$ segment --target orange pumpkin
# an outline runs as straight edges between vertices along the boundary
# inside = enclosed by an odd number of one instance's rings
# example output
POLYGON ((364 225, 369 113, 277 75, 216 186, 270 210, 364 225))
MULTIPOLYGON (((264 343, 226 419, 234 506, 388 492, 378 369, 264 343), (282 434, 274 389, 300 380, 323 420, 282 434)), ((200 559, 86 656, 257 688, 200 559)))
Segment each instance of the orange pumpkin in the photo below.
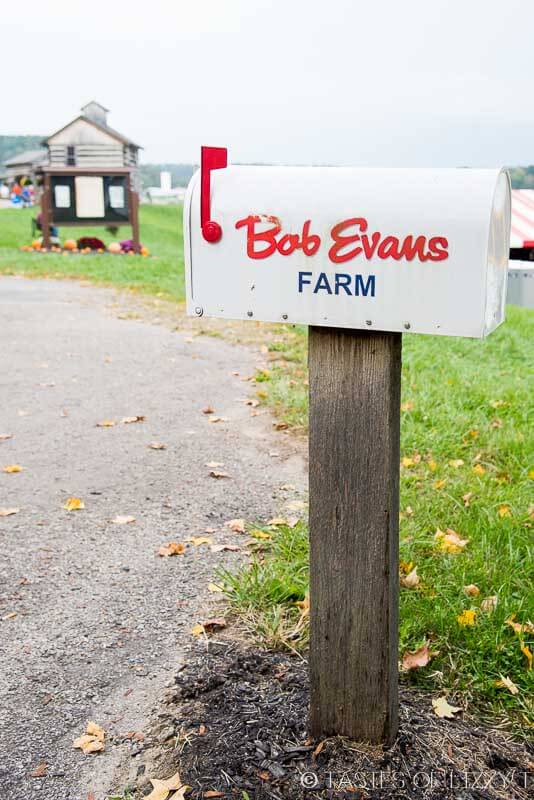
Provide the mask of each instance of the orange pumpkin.
POLYGON ((140 252, 142 256, 147 256, 149 255, 149 251, 147 247, 143 246, 140 251, 140 252))
POLYGON ((120 253, 121 251, 121 247, 119 243, 117 242, 112 242, 108 247, 108 251, 111 253, 120 253))
POLYGON ((74 250, 77 246, 77 244, 75 240, 71 239, 66 239, 63 245, 63 246, 65 250, 74 250))
POLYGON ((34 240, 32 243, 32 248, 35 250, 40 250, 42 245, 40 240, 34 240))

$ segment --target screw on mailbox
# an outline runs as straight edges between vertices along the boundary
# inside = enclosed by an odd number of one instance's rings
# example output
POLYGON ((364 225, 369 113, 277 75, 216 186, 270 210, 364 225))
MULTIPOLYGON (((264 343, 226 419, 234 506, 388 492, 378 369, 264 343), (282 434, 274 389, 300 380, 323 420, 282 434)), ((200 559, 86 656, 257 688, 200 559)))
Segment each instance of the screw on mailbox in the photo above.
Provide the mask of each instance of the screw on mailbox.
POLYGON ((203 308, 201 307, 195 307, 194 311, 197 316, 202 316, 203 314, 203 308))
POLYGON ((359 741, 392 743, 398 730, 398 583, 401 347, 403 332, 484 338, 504 320, 510 234, 511 189, 508 174, 501 170, 448 169, 412 170, 304 167, 228 166, 224 149, 203 149, 201 181, 193 177, 184 207, 184 219, 188 312, 198 314, 197 302, 207 306, 214 317, 242 318, 252 286, 256 286, 257 308, 244 314, 262 321, 287 320, 309 326, 310 668, 310 735, 317 740, 340 734, 359 741), (225 224, 221 240, 209 239, 212 216, 225 224), (280 315, 280 304, 289 310, 280 315))

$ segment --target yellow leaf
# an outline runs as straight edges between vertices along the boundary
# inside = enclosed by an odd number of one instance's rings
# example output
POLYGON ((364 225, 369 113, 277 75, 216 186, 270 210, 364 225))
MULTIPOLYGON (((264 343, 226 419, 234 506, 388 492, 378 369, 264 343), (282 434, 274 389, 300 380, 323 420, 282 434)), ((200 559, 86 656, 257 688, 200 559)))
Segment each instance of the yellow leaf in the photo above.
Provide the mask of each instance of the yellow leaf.
POLYGON ((107 419, 97 423, 96 426, 97 427, 107 428, 115 426, 115 421, 107 419))
POLYGON ((135 516, 129 515, 124 516, 118 515, 120 516, 117 516, 112 520, 114 524, 121 525, 134 523, 136 520, 135 516))
POLYGON ((63 506, 63 508, 69 511, 81 510, 85 508, 85 503, 79 498, 73 497, 68 498, 63 506))
POLYGON ((244 519, 233 519, 225 523, 225 527, 227 527, 234 532, 241 533, 245 533, 245 523, 244 519))
POLYGON ((424 667, 430 662, 430 654, 428 644, 426 644, 414 652, 406 652, 403 657, 402 662, 402 668, 405 670, 409 670, 424 667))
POLYGON ((511 694, 516 695, 519 693, 519 689, 513 682, 510 678, 506 676, 500 675, 500 680, 495 683, 496 686, 502 688, 506 688, 511 694))
POLYGON ((22 471, 23 467, 17 464, 10 464, 12 465, 7 465, 3 467, 3 471, 10 474, 14 473, 18 473, 22 471))
POLYGON ((507 401, 505 401, 501 399, 497 400, 495 400, 490 403, 491 407, 495 409, 501 407, 507 406, 508 405, 507 401))
POLYGON ((256 393, 256 396, 261 399, 266 399, 267 397, 268 396, 266 391, 262 390, 258 390, 256 393))
POLYGON ((184 544, 172 541, 161 547, 158 551, 158 555, 163 557, 167 557, 184 554, 186 548, 184 544))
POLYGON ((522 647, 521 645, 521 650, 526 657, 528 662, 528 670, 531 670, 533 666, 533 655, 531 651, 527 645, 523 645, 522 647))
POLYGON ((17 514, 20 510, 19 508, 11 507, 0 507, 0 517, 5 517, 17 514))
POLYGON ((438 528, 434 538, 439 543, 439 548, 445 552, 455 554, 461 552, 468 542, 469 540, 461 538, 454 530, 447 528, 445 533, 438 528))
POLYGON ((401 560, 399 565, 402 573, 407 574, 413 570, 414 566, 414 565, 412 561, 408 562, 404 560, 401 560))
POLYGON ((463 587, 463 590, 467 596, 475 596, 479 595, 480 591, 478 587, 474 584, 470 584, 463 587))
POLYGON ((534 480, 534 469, 530 469, 528 475, 528 477, 532 480, 534 480))
POLYGON ((403 467, 408 468, 412 467, 415 463, 413 458, 405 456, 401 458, 401 463, 403 467))
POLYGON ((419 585, 420 579, 417 573, 417 567, 416 567, 405 576, 401 578, 400 582, 403 587, 410 589, 415 588, 419 585))
POLYGON ((98 740, 103 742, 105 738, 105 732, 103 728, 97 724, 91 721, 89 721, 86 728, 86 734, 95 736, 98 740))
POLYGON ((511 507, 507 504, 503 504, 498 507, 498 514, 500 518, 511 516, 511 507))
POLYGON ((468 432, 468 435, 472 438, 476 438, 479 436, 479 432, 477 429, 473 429, 468 432))
POLYGON ((195 547, 197 547, 204 544, 208 545, 212 543, 212 539, 209 537, 202 536, 198 537, 193 537, 187 541, 191 541, 195 547))
POLYGON ((308 615, 310 611, 310 601, 309 596, 310 595, 306 594, 304 600, 300 601, 296 601, 296 605, 300 610, 302 618, 308 615))
POLYGON ((250 530, 250 535, 257 539, 264 540, 271 540, 272 538, 271 534, 256 529, 251 531, 250 530))
POLYGON ((273 519, 268 520, 267 525, 272 526, 280 526, 284 525, 284 526, 288 525, 288 520, 284 518, 273 518, 273 519))
POLYGON ((434 488, 437 490, 441 490, 446 484, 446 479, 438 479, 434 484, 434 488))
POLYGON ((222 593, 224 588, 219 585, 213 583, 209 583, 208 586, 208 591, 211 593, 222 593))
POLYGON ((433 472, 435 472, 438 466, 437 462, 435 460, 431 459, 426 463, 428 464, 428 468, 433 472))
POLYGON ((460 707, 455 707, 450 705, 445 697, 440 697, 432 700, 432 705, 435 713, 437 717, 444 718, 454 718, 454 715, 462 710, 460 707))
POLYGON ((134 415, 136 416, 131 416, 122 418, 121 422, 124 424, 129 424, 141 422, 145 421, 145 416, 143 415, 134 415))
POLYGON ((196 636, 197 637, 205 633, 205 631, 204 626, 200 624, 195 624, 191 630, 192 635, 196 636))
POLYGON ((150 779, 153 786, 153 790, 143 800, 166 800, 166 799, 170 793, 170 789, 167 787, 166 782, 155 779, 150 779))
POLYGON ((401 411, 405 412, 408 411, 413 410, 414 406, 414 404, 412 401, 408 400, 401 404, 400 409, 401 407, 401 411))
POLYGON ((523 624, 515 622, 515 612, 509 619, 505 621, 505 625, 506 624, 513 628, 514 632, 518 634, 527 633, 534 634, 534 625, 529 621, 523 624))
POLYGON ((463 459, 456 459, 449 461, 449 465, 452 467, 457 468, 464 465, 464 463, 463 459))
POLYGON ((485 474, 486 470, 482 465, 477 463, 473 468, 473 472, 478 475, 481 476, 485 474))
POLYGON ((470 609, 466 609, 457 617, 457 621, 459 625, 464 626, 475 626, 476 620, 477 611, 470 609))

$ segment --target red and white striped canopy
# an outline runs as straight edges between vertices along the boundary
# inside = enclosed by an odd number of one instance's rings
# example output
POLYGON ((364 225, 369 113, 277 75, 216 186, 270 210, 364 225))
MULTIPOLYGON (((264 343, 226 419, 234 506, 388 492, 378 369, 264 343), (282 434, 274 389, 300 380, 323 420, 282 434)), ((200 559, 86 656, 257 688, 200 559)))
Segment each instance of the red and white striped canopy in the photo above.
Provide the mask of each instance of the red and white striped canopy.
POLYGON ((511 226, 511 247, 534 247, 534 190, 512 190, 512 197, 511 226))

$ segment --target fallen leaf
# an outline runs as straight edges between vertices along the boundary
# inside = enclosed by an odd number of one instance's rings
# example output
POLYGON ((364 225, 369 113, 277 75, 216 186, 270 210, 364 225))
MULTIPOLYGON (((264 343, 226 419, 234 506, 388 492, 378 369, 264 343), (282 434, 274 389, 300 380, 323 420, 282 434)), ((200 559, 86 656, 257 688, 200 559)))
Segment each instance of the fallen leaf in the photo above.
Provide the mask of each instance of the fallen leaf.
POLYGON ((147 445, 148 448, 156 450, 164 450, 166 449, 166 445, 162 443, 156 442, 152 442, 147 445))
POLYGON ((494 419, 496 420, 493 420, 490 426, 493 429, 498 429, 502 428, 503 424, 502 420, 498 418, 494 419))
POLYGON ((508 517, 512 516, 511 509, 511 507, 507 504, 501 504, 498 508, 498 514, 500 518, 508 517))
MULTIPOLYGON (((273 424, 273 428, 278 431, 280 431, 285 430, 289 428, 289 424, 284 422, 274 422, 273 424)), ((264 392, 265 396, 267 395, 264 392)))
POLYGON ((401 577, 400 582, 403 587, 410 589, 415 588, 420 584, 420 579, 417 573, 417 567, 415 567, 405 576, 401 577))
POLYGON ((256 539, 265 540, 271 540, 272 538, 271 534, 268 533, 257 529, 255 529, 250 531, 250 535, 256 539))
POLYGON ((212 527, 206 527, 204 530, 205 534, 206 533, 212 534, 217 532, 217 529, 212 527))
POLYGON ((309 594, 306 594, 303 601, 296 601, 296 604, 300 611, 301 618, 309 615, 310 611, 310 601, 309 594))
POLYGON ((473 584, 470 584, 463 587, 463 589, 464 593, 469 596, 476 596, 480 594, 480 590, 477 586, 473 584))
POLYGON ((223 462, 211 461, 205 464, 206 467, 213 469, 214 469, 225 466, 223 462))
POLYGON ((527 633, 534 634, 534 625, 529 621, 523 624, 515 622, 515 613, 509 619, 504 622, 508 625, 518 634, 527 633))
POLYGON ((234 532, 241 533, 245 533, 245 519, 233 519, 225 523, 225 526, 234 532))
POLYGON ((85 508, 84 502, 79 498, 73 497, 68 498, 62 507, 68 511, 72 511, 81 510, 85 508))
POLYGON ((281 525, 287 526, 288 524, 288 520, 284 518, 273 518, 267 522, 267 525, 272 526, 283 526, 281 525))
POLYGON ((489 596, 482 600, 480 607, 482 612, 487 613, 493 613, 497 605, 498 598, 495 594, 495 596, 489 596))
POLYGON ((409 468, 415 465, 413 458, 405 456, 406 457, 402 457, 401 462, 402 466, 406 468, 409 468))
POLYGON ((223 472, 214 470, 210 470, 209 475, 211 477, 217 479, 226 478, 230 478, 230 474, 223 472))
POLYGON ((417 650, 412 652, 406 652, 403 657, 402 664, 402 669, 409 670, 425 667, 430 662, 430 654, 428 644, 426 644, 417 650))
POLYGON ((206 798, 221 798, 225 797, 225 793, 218 791, 212 790, 208 790, 203 793, 203 797, 206 798))
POLYGON ((427 462, 427 464, 429 469, 433 472, 435 472, 438 466, 437 462, 435 460, 431 459, 427 462))
POLYGON ((210 546, 210 551, 216 553, 224 551, 233 551, 238 552, 242 549, 239 546, 231 544, 214 544, 210 546))
POLYGON ((88 722, 86 729, 86 733, 74 740, 72 748, 81 749, 84 754, 88 754, 103 751, 105 748, 104 738, 105 740, 105 730, 93 722, 88 722))
POLYGON ((491 407, 495 409, 501 407, 507 406, 508 405, 507 401, 501 400, 503 399, 499 399, 490 402, 491 407))
POLYGON ((96 423, 96 427, 107 428, 112 427, 116 425, 116 422, 113 420, 106 420, 96 423))
POLYGON ((41 761, 35 769, 30 773, 30 777, 34 778, 38 778, 45 777, 47 769, 47 765, 45 761, 41 761))
POLYGON ((225 618, 221 617, 216 618, 211 618, 206 620, 201 623, 205 631, 210 632, 221 629, 226 628, 227 624, 225 618))
POLYGON ((144 415, 136 415, 134 416, 130 416, 122 418, 121 422, 124 424, 129 424, 141 422, 144 422, 146 418, 144 415))
POLYGON ((11 434, 0 434, 0 441, 4 441, 13 438, 13 435, 11 434))
POLYGON ((459 707, 452 706, 448 703, 446 697, 440 697, 432 700, 432 704, 434 711, 435 715, 441 718, 454 718, 454 715, 463 710, 459 707))
POLYGON ((457 621, 460 626, 467 627, 471 627, 476 625, 476 619, 477 611, 472 609, 465 609, 461 614, 457 616, 457 621))
POLYGON ((20 508, 10 507, 0 507, 0 517, 5 517, 17 514, 20 510, 20 508))
POLYGON ((528 663, 528 670, 531 670, 533 666, 533 655, 531 651, 527 645, 522 645, 521 648, 522 653, 526 656, 528 663))
POLYGON ((203 625, 199 624, 195 624, 191 630, 192 635, 197 636, 197 637, 205 633, 203 625))
POLYGON ((313 751, 312 755, 312 759, 315 760, 317 757, 322 751, 323 750, 327 740, 322 740, 316 747, 313 751))
POLYGON ((159 556, 166 557, 183 554, 186 548, 184 544, 172 541, 159 548, 158 553, 159 556))
POLYGON ((286 504, 286 506, 289 510, 296 511, 304 510, 307 506, 307 505, 304 501, 298 500, 294 500, 296 501, 291 501, 286 504))
POLYGON ((500 680, 495 682, 496 687, 505 688, 513 695, 517 695, 519 693, 519 689, 513 682, 510 678, 506 676, 500 675, 500 680))
POLYGON ((207 588, 210 593, 221 593, 224 591, 222 586, 218 585, 214 583, 209 583, 207 588))
POLYGON ((202 536, 198 537, 193 537, 188 540, 188 541, 192 542, 195 547, 197 547, 204 544, 208 545, 212 543, 212 539, 209 537, 202 536))
POLYGON ((208 417, 208 422, 211 423, 225 422, 228 421, 228 418, 214 415, 208 417))
POLYGON ((208 405, 202 409, 202 413, 208 415, 210 415, 214 413, 214 409, 210 406, 208 405))
POLYGON ((454 530, 447 528, 445 532, 438 529, 434 538, 438 543, 441 550, 448 553, 457 553, 461 552, 468 542, 469 540, 461 538, 454 530))
POLYGON ((446 485, 447 481, 446 479, 440 479, 436 481, 435 480, 434 487, 436 490, 440 490, 446 485))
POLYGON ((449 466, 456 468, 458 468, 464 465, 464 460, 462 459, 456 459, 449 461, 449 466))
POLYGON ((473 472, 478 475, 481 476, 485 474, 486 470, 481 464, 476 464, 473 468, 473 472))
POLYGON ((400 409, 401 407, 401 411, 405 412, 408 411, 413 410, 414 406, 414 404, 412 401, 408 400, 401 404, 400 409))
POLYGON ((17 464, 10 464, 12 465, 7 465, 3 467, 3 472, 11 474, 12 473, 18 473, 22 471, 23 467, 17 464))
POLYGON ((124 515, 126 516, 117 515, 112 521, 114 524, 121 525, 134 523, 136 521, 136 517, 131 515, 124 515))
POLYGON ((469 492, 462 496, 462 500, 464 501, 464 505, 465 507, 469 507, 470 506, 470 502, 474 494, 473 492, 469 492))
POLYGON ((13 619, 17 616, 17 612, 13 611, 2 617, 2 621, 6 621, 12 619, 13 619))

